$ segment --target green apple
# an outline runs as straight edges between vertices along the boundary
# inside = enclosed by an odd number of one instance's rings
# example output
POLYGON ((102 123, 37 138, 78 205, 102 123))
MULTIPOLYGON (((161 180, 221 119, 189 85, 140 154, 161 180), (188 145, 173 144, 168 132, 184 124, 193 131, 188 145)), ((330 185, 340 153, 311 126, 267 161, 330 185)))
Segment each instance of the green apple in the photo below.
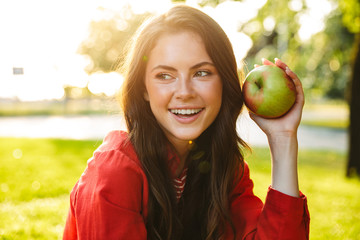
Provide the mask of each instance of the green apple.
POLYGON ((296 89, 293 82, 281 68, 273 65, 263 65, 256 68, 249 72, 243 85, 243 95, 245 104, 250 111, 264 118, 277 118, 282 116, 288 112, 295 102, 296 98, 296 89))

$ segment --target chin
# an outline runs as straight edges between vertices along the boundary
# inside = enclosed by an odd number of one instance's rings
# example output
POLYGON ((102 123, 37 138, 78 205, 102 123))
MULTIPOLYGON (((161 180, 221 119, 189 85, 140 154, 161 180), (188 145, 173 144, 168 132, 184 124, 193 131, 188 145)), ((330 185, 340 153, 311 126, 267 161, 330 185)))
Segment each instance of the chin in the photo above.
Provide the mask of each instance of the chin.
POLYGON ((183 141, 195 140, 201 135, 203 131, 197 131, 192 129, 188 129, 184 130, 179 129, 177 132, 179 133, 174 132, 172 135, 177 139, 183 141))
POLYGON ((191 140, 195 140, 202 134, 183 134, 177 137, 179 140, 187 141, 191 140))

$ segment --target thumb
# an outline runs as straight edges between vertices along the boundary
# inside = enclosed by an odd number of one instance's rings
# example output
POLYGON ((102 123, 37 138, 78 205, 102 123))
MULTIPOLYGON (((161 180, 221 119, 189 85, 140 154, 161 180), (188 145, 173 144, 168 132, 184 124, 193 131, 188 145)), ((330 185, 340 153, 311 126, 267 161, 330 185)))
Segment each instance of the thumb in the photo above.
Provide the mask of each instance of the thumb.
POLYGON ((259 116, 254 113, 250 111, 249 112, 249 116, 253 121, 257 122, 257 121, 259 118, 259 116))
POLYGON ((265 119, 260 116, 259 116, 254 113, 249 111, 249 116, 262 131, 264 131, 264 126, 265 128, 264 123, 265 123, 264 121, 265 119))

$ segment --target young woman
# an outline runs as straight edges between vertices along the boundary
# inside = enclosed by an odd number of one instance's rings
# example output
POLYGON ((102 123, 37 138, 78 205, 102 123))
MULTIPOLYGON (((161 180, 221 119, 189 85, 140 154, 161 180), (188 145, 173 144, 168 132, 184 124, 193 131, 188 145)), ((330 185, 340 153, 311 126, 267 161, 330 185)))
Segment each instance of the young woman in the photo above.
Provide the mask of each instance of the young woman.
POLYGON ((176 6, 164 14, 147 23, 136 37, 126 68, 127 72, 122 95, 123 110, 129 133, 119 131, 111 132, 97 150, 71 193, 71 205, 64 233, 64 239, 137 239, 141 240, 150 239, 208 239, 309 239, 309 218, 305 196, 299 193, 297 171, 297 129, 300 122, 304 98, 300 80, 282 61, 278 60, 274 63, 264 60, 262 64, 273 64, 284 70, 297 86, 297 100, 292 109, 283 117, 269 120, 250 114, 252 118, 267 135, 272 157, 272 182, 264 205, 253 193, 253 183, 249 176, 249 169, 243 158, 242 149, 247 148, 246 143, 237 135, 236 122, 243 105, 240 82, 238 77, 236 62, 230 42, 217 23, 201 11, 185 6, 176 6))

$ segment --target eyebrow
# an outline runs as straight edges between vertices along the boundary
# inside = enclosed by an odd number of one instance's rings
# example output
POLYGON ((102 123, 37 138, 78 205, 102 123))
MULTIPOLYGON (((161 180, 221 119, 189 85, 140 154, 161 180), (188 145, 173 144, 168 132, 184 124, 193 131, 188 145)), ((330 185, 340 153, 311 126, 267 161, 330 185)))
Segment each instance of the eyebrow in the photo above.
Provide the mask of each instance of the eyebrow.
MULTIPOLYGON (((152 69, 151 72, 152 72, 158 69, 164 69, 170 71, 177 71, 176 68, 166 65, 158 65, 152 69)), ((203 61, 205 62, 201 62, 197 64, 196 64, 189 69, 196 69, 201 67, 205 65, 210 65, 214 67, 216 66, 211 62, 203 61)))

